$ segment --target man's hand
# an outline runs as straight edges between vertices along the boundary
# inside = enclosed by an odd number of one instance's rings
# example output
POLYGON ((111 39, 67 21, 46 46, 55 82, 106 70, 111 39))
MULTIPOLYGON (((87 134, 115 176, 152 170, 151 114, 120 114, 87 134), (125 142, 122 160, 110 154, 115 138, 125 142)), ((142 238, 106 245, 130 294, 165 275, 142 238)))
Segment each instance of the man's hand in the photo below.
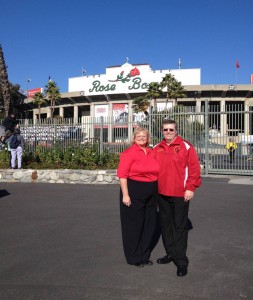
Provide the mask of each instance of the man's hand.
POLYGON ((193 199, 194 195, 194 192, 189 190, 186 190, 184 196, 184 201, 187 202, 193 199))

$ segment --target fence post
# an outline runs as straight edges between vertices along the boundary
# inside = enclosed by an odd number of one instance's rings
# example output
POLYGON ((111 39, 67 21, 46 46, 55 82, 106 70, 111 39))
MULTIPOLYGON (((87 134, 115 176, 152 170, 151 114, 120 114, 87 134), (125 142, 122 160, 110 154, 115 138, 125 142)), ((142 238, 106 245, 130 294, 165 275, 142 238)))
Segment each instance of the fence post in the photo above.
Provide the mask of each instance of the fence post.
POLYGON ((103 129, 104 121, 103 116, 100 116, 100 122, 101 120, 100 125, 100 136, 99 151, 100 155, 102 154, 103 150, 103 129))
POLYGON ((55 144, 57 137, 57 129, 56 125, 55 120, 53 120, 54 132, 53 143, 55 144))
POLYGON ((152 126, 153 112, 153 106, 151 106, 150 112, 148 120, 148 125, 149 127, 148 130, 151 137, 152 131, 152 126))
POLYGON ((205 160, 204 158, 205 164, 205 175, 208 175, 209 163, 209 148, 208 150, 209 144, 209 122, 208 117, 209 103, 208 99, 205 99, 205 160))

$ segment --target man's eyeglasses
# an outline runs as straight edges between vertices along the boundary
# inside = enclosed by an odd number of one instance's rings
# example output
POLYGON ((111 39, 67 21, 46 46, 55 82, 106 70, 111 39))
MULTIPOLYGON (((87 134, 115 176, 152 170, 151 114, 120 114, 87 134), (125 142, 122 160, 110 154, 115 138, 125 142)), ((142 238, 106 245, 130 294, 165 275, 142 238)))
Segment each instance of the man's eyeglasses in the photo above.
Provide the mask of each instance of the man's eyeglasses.
POLYGON ((168 132, 166 131, 174 132, 176 130, 172 128, 164 128, 163 131, 168 132))

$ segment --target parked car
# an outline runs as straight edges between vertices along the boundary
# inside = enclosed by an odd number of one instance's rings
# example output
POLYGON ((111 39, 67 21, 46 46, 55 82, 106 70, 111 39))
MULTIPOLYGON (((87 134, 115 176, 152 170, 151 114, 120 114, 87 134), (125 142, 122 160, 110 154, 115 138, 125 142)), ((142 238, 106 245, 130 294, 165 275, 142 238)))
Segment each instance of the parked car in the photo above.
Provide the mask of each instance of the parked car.
POLYGON ((69 127, 69 129, 65 132, 62 134, 62 139, 65 140, 71 140, 82 141, 83 139, 83 134, 81 128, 75 127, 69 127))

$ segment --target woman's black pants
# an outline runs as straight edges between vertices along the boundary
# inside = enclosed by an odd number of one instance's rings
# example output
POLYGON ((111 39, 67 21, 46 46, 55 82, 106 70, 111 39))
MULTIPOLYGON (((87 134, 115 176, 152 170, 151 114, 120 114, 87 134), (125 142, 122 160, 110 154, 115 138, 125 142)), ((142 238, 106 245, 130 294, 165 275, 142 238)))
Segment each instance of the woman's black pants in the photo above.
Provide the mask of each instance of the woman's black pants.
POLYGON ((127 263, 132 264, 139 263, 149 259, 151 252, 151 244, 154 234, 156 226, 157 206, 157 182, 142 182, 128 179, 128 190, 131 201, 131 205, 129 207, 123 204, 122 199, 122 193, 120 190, 120 210, 122 234, 123 246, 127 263))
POLYGON ((158 200, 159 214, 161 226, 163 242, 167 255, 173 257, 174 261, 177 266, 188 266, 189 261, 186 255, 188 236, 188 221, 189 201, 185 202, 183 197, 172 197, 161 195, 159 195, 158 200))

